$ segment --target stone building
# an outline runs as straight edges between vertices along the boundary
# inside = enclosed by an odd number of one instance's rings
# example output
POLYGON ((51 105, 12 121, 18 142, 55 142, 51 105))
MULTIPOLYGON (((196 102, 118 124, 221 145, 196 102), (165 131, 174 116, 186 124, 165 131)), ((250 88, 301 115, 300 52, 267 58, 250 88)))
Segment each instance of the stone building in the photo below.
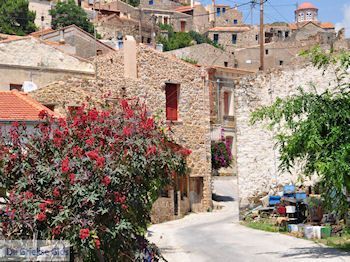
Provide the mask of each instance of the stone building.
POLYGON ((0 90, 11 90, 16 89, 21 90, 23 85, 33 83, 36 87, 40 88, 52 82, 69 77, 74 76, 82 78, 93 78, 95 74, 94 66, 91 62, 65 53, 58 49, 56 44, 48 44, 40 40, 33 37, 24 37, 20 38, 10 38, 6 40, 0 41, 0 90))
POLYGON ((174 55, 180 59, 191 59, 199 65, 211 67, 213 66, 226 67, 231 68, 235 67, 235 56, 229 52, 227 52, 219 48, 217 48, 209 44, 203 43, 204 44, 195 45, 167 52, 168 53, 174 55))
POLYGON ((260 107, 266 105, 270 105, 275 101, 277 97, 282 98, 298 93, 298 86, 310 91, 316 88, 317 92, 321 92, 328 87, 329 82, 336 81, 334 72, 319 70, 312 66, 298 64, 293 68, 283 70, 275 70, 271 72, 263 73, 242 78, 237 84, 234 89, 235 101, 235 117, 237 129, 237 162, 240 206, 244 207, 248 205, 254 196, 263 193, 267 193, 279 185, 283 185, 291 183, 299 183, 297 179, 300 172, 297 168, 291 174, 278 171, 279 162, 278 159, 278 149, 275 148, 274 132, 266 129, 266 123, 261 123, 254 125, 250 124, 251 113, 260 107))
POLYGON ((210 25, 209 18, 208 20, 209 13, 206 9, 201 3, 197 2, 196 2, 189 6, 182 6, 175 9, 175 11, 182 13, 189 14, 192 18, 192 24, 193 22, 192 30, 193 30, 200 33, 206 33, 211 26, 210 25))
POLYGON ((210 116, 208 88, 205 83, 207 74, 205 70, 175 58, 142 45, 136 49, 136 41, 128 37, 123 49, 96 58, 98 75, 97 79, 87 81, 74 78, 56 82, 44 88, 39 89, 31 95, 45 104, 53 103, 57 104, 55 112, 65 112, 65 105, 71 104, 80 105, 89 95, 91 103, 100 103, 103 94, 110 93, 116 97, 138 97, 146 102, 151 113, 158 115, 171 126, 176 143, 192 150, 192 154, 188 158, 188 164, 191 169, 188 181, 181 183, 182 190, 163 192, 154 207, 153 221, 159 222, 168 219, 173 219, 190 210, 195 211, 206 211, 212 207, 211 194, 211 164, 210 141, 210 116))
POLYGON ((49 12, 54 4, 55 4, 56 0, 29 0, 29 10, 37 12, 36 13, 35 24, 39 29, 43 29, 50 28, 52 19, 50 14, 49 13, 49 12))
POLYGON ((61 49, 61 50, 73 55, 88 59, 93 57, 97 55, 105 54, 114 50, 114 49, 107 45, 103 43, 90 34, 73 24, 69 26, 55 30, 47 30, 43 32, 39 31, 31 35, 37 37, 38 37, 42 40, 47 41, 53 43, 57 43, 57 48, 61 49))
POLYGON ((147 9, 164 10, 174 10, 178 7, 179 7, 183 5, 178 2, 170 0, 140 0, 140 4, 139 7, 143 9, 147 9))

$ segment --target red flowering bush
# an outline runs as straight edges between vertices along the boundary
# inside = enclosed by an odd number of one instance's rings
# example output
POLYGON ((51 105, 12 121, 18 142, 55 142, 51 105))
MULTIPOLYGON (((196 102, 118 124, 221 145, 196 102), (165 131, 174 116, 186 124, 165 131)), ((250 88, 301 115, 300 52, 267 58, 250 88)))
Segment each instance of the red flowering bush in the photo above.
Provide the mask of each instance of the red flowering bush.
POLYGON ((189 150, 176 148, 174 144, 148 115, 145 107, 138 102, 123 100, 120 106, 110 105, 101 110, 81 108, 71 112, 67 118, 55 119, 44 112, 40 115, 43 121, 32 130, 16 123, 11 129, 10 134, 1 140, 0 151, 0 184, 7 189, 6 207, 0 210, 1 220, 1 230, 6 239, 32 239, 34 234, 40 239, 60 239, 69 240, 75 250, 84 260, 102 258, 108 261, 140 260, 148 244, 143 235, 150 220, 150 210, 162 187, 170 183, 172 173, 185 174, 186 170, 185 157, 190 154, 189 150))

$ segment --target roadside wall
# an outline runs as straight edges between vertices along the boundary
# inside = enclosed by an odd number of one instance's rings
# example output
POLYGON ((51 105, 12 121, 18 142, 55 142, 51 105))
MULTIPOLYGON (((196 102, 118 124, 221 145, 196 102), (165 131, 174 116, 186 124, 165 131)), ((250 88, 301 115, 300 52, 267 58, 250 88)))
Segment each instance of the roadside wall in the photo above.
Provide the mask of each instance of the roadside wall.
POLYGON ((314 83, 317 90, 319 92, 327 88, 330 81, 334 81, 334 73, 327 71, 323 74, 323 70, 318 70, 311 66, 306 66, 302 68, 295 67, 285 71, 275 71, 271 73, 261 74, 246 77, 242 79, 235 89, 235 104, 237 127, 237 158, 240 207, 246 207, 249 203, 249 198, 259 193, 268 192, 275 185, 284 184, 297 181, 299 171, 295 170, 291 174, 278 172, 279 161, 278 160, 278 150, 274 150, 273 132, 265 130, 265 124, 259 123, 255 125, 250 125, 249 122, 252 112, 261 106, 273 104, 277 97, 284 98, 290 95, 297 93, 297 88, 302 87, 305 89, 310 88, 310 83, 314 83))

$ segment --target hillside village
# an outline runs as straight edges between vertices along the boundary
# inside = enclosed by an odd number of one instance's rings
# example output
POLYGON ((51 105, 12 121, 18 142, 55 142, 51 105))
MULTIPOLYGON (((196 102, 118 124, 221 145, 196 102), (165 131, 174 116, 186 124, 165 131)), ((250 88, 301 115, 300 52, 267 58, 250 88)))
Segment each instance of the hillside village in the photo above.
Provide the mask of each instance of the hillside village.
MULTIPOLYGON (((1 195, 0 213, 10 220, 0 221, 0 239, 13 240, 36 235, 37 239, 66 240, 71 242, 71 257, 81 262, 87 253, 93 261, 126 261, 135 255, 131 261, 162 261, 162 255, 169 261, 290 261, 348 261, 349 253, 335 250, 301 239, 286 240, 284 235, 276 237, 276 251, 270 242, 263 244, 271 235, 263 236, 246 226, 274 223, 278 232, 283 227, 293 236, 322 240, 321 231, 330 230, 328 237, 340 236, 346 239, 343 249, 348 245, 347 218, 330 219, 339 213, 323 210, 320 219, 313 219, 309 199, 324 197, 317 186, 319 179, 313 176, 303 177, 302 161, 292 166, 291 170, 282 169, 284 152, 275 143, 283 128, 266 129, 267 117, 252 124, 252 114, 262 108, 272 106, 276 101, 298 95, 300 87, 321 94, 332 86, 346 86, 348 78, 335 67, 346 66, 350 44, 345 28, 338 29, 331 21, 320 21, 318 1, 302 3, 289 9, 295 18, 292 23, 282 22, 250 24, 242 11, 243 7, 260 8, 270 1, 246 1, 230 5, 215 1, 208 5, 192 0, 99 0, 21 0, 29 13, 34 14, 32 28, 16 33, 0 23, 0 119, 3 132, 13 137, 23 123, 31 133, 21 140, 23 159, 16 162, 16 142, 0 142, 1 161, 0 172, 4 178, 0 181, 1 195), (44 166, 34 169, 38 178, 46 172, 54 172, 46 187, 53 186, 53 197, 33 189, 36 176, 26 179, 25 158, 32 149, 49 150, 30 159, 26 166, 33 166, 36 159, 44 166), (80 197, 79 189, 95 184, 96 191, 89 191, 77 205, 77 210, 86 208, 90 211, 61 214, 59 210, 74 202, 59 198, 69 189, 65 199, 80 197), (99 129, 92 140, 80 141, 82 135, 66 129, 72 123, 80 123, 84 136, 95 127, 115 116, 114 125, 99 129), (27 196, 23 199, 33 213, 20 220, 8 210, 17 210, 18 206, 10 206, 18 190, 27 196), (55 14, 52 10, 65 10, 64 4, 74 6, 82 15, 80 21, 65 24, 66 20, 75 19, 68 14, 55 14), (33 140, 27 149, 24 145, 51 124, 52 131, 37 148, 33 140), (36 224, 32 232, 19 234, 17 229, 10 234, 11 221, 16 221, 16 229, 27 223, 36 224), (159 172, 147 184, 139 177, 146 172, 159 172), (81 149, 82 166, 74 169, 77 146, 81 149), (311 55, 300 55, 307 50, 316 51, 321 62, 310 61, 311 55), (103 178, 84 183, 78 179, 81 170, 84 179, 92 179, 93 174, 101 174, 103 178), (138 136, 138 129, 146 125, 150 129, 154 126, 156 131, 138 136), (122 139, 128 147, 119 152, 123 157, 113 155, 122 139), (303 258, 292 250, 301 246, 307 249, 303 258), (142 148, 153 139, 158 146, 148 146, 143 159, 142 148), (41 197, 44 204, 38 206, 32 191, 41 197), (344 59, 333 63, 330 57, 333 53, 344 59), (109 189, 115 200, 110 203, 101 202, 109 198, 109 189), (103 240, 108 230, 113 232, 113 238, 103 240), (141 105, 148 109, 136 119, 136 110, 145 110, 141 105), (163 175, 171 173, 170 180, 163 184, 163 175), (58 214, 49 225, 49 218, 57 209, 58 214), (161 167, 148 165, 164 159, 161 167), (53 178, 61 172, 66 182, 53 178), (227 248, 227 252, 217 256, 211 254, 227 248), (148 247, 148 241, 155 243, 159 250, 148 247), (101 155, 106 148, 104 158, 92 156, 91 152, 101 155), (92 192, 105 195, 94 200, 92 192), (63 140, 78 141, 74 147, 63 140), (117 177, 127 173, 131 174, 127 179, 117 177), (63 161, 59 160, 63 151, 67 154, 63 161), (241 243, 254 246, 252 251, 241 243), (318 256, 306 256, 307 251, 318 256), (116 192, 117 188, 122 185, 126 187, 116 192), (91 116, 96 112, 100 120, 91 116), (94 212, 99 215, 89 220, 94 212), (83 128, 85 121, 92 122, 83 128), (169 172, 174 165, 178 169, 169 172)), ((73 124, 72 131, 80 126, 73 124)))

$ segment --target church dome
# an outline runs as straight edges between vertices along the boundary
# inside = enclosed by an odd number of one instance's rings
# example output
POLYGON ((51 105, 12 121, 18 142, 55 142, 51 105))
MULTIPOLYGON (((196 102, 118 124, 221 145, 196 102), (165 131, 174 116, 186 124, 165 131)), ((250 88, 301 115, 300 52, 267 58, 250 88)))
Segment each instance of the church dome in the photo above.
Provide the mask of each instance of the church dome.
POLYGON ((298 12, 298 10, 313 9, 317 9, 318 11, 318 8, 316 6, 309 2, 305 2, 301 4, 300 4, 297 10, 298 12))

